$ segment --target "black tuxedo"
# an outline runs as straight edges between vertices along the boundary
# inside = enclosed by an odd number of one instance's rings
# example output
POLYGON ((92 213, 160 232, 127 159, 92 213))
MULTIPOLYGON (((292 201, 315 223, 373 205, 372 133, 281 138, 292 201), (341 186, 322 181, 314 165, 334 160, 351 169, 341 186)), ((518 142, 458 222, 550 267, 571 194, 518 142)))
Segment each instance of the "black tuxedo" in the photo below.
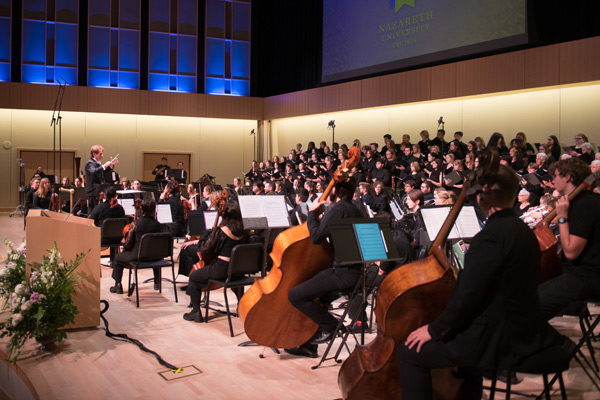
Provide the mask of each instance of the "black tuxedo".
POLYGON ((100 186, 103 182, 104 168, 102 164, 93 158, 92 158, 85 164, 85 172, 86 184, 85 188, 87 197, 98 197, 100 192, 100 186))

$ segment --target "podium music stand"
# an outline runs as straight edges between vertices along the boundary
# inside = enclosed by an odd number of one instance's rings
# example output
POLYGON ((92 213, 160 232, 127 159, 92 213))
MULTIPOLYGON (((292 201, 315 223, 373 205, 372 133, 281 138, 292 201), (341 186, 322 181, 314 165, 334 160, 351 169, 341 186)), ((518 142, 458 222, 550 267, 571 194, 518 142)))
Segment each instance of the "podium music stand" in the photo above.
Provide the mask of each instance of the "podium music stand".
MULTIPOLYGON (((332 219, 329 223, 330 236, 336 259, 338 265, 362 264, 362 279, 358 280, 353 291, 349 297, 348 304, 336 327, 336 333, 329 343, 319 363, 311 368, 316 369, 325 361, 332 358, 338 363, 342 362, 338 358, 344 346, 351 331, 346 328, 342 338, 342 342, 333 357, 327 358, 338 332, 343 328, 345 319, 350 309, 350 305, 358 293, 362 293, 362 301, 361 310, 366 310, 366 267, 368 263, 379 261, 397 261, 403 259, 398 253, 389 221, 384 218, 348 218, 344 219, 332 219)), ((361 329, 361 344, 364 345, 365 325, 364 320, 361 329)), ((357 316, 352 319, 351 326, 356 322, 357 316)))
MULTIPOLYGON (((27 216, 26 240, 27 246, 26 260, 28 264, 34 262, 42 262, 47 249, 52 249, 55 241, 64 260, 74 260, 77 254, 90 250, 83 262, 74 272, 75 276, 83 278, 78 281, 78 285, 73 296, 73 301, 79 312, 75 315, 74 324, 67 325, 65 329, 72 329, 98 326, 100 322, 100 256, 101 228, 94 226, 93 220, 64 213, 58 213, 46 210, 32 209, 27 216)), ((29 265, 27 273, 31 273, 29 265)))

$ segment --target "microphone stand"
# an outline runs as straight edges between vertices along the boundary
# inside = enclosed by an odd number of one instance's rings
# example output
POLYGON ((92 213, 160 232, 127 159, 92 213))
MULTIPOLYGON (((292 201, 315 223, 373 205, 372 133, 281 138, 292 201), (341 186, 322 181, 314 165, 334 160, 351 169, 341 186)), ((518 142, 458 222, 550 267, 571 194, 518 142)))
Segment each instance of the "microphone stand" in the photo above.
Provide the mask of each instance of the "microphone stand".
POLYGON ((250 135, 253 136, 254 142, 253 146, 254 152, 254 156, 253 160, 256 161, 256 140, 255 129, 252 129, 250 135))
MULTIPOLYGON (((62 124, 62 116, 60 115, 63 101, 66 84, 66 80, 62 84, 59 79, 57 82, 59 87, 55 102, 51 124, 53 127, 53 173, 56 177, 56 127, 58 123, 59 147, 59 170, 58 181, 60 181, 62 174, 62 130, 61 132, 62 124)), ((54 184, 59 183, 55 181, 54 184)))
POLYGON ((14 211, 11 212, 9 216, 12 218, 15 214, 19 214, 24 215, 25 213, 24 199, 25 197, 25 173, 24 168, 25 164, 23 163, 21 157, 16 160, 20 167, 20 172, 19 189, 18 187, 19 195, 19 204, 14 211))

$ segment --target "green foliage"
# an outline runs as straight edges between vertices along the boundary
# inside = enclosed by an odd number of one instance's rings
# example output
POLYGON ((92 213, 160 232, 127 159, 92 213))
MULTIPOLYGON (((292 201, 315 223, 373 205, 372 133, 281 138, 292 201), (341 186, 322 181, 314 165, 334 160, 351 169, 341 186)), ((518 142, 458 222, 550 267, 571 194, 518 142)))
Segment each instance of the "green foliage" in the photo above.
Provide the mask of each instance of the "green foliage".
POLYGON ((48 250, 41 264, 35 263, 31 264, 31 275, 26 277, 25 246, 25 241, 16 249, 11 242, 3 241, 9 248, 6 262, 7 266, 0 273, 0 298, 2 302, 3 311, 8 312, 8 318, 0 323, 0 337, 10 336, 8 347, 8 361, 14 362, 27 339, 50 336, 59 341, 66 337, 66 333, 59 329, 70 323, 74 323, 74 317, 78 311, 72 300, 78 278, 72 274, 83 261, 88 253, 79 253, 74 260, 64 263, 55 242, 53 248, 48 250))

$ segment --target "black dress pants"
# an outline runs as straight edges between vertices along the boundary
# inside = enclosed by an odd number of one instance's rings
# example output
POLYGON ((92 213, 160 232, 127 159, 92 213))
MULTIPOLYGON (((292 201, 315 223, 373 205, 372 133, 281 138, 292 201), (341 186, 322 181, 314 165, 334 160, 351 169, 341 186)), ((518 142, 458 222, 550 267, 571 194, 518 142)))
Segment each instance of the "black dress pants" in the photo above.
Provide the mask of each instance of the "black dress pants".
POLYGON ((337 268, 329 268, 320 272, 310 279, 302 283, 291 289, 288 295, 288 299, 293 306, 302 312, 319 325, 320 328, 326 331, 334 330, 338 324, 338 320, 328 312, 327 308, 330 303, 338 297, 337 292, 345 292, 353 290, 357 282, 361 277, 361 268, 335 267, 337 268), (319 299, 320 303, 316 303, 315 299, 319 299))

